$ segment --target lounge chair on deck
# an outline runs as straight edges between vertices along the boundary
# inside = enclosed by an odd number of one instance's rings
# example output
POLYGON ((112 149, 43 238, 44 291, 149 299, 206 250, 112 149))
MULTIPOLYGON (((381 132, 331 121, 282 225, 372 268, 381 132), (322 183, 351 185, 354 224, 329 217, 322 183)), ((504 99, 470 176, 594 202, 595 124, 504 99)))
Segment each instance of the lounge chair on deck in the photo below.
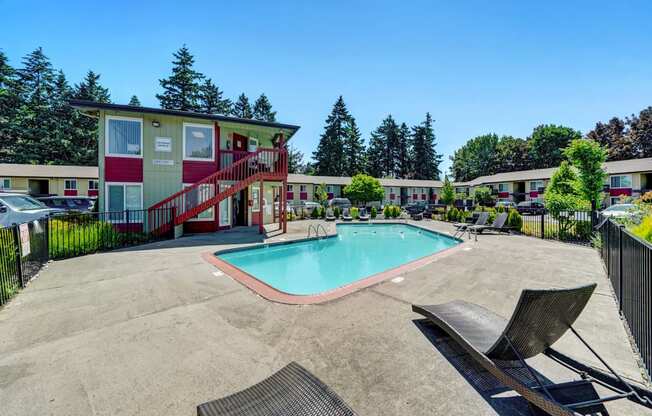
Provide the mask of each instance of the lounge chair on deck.
POLYGON ((466 231, 468 227, 473 226, 483 226, 487 223, 489 216, 489 212, 480 212, 475 222, 476 223, 465 223, 457 222, 452 225, 457 228, 455 234, 462 234, 466 231))
POLYGON ((466 227, 466 229, 469 233, 469 238, 472 233, 474 234, 477 241, 477 235, 483 233, 484 231, 507 232, 509 231, 505 224, 508 217, 508 213, 501 213, 496 216, 494 222, 490 225, 471 225, 466 227))
POLYGON ((367 212, 366 208, 362 208, 359 213, 359 220, 362 221, 368 221, 370 218, 369 214, 367 212))
POLYGON ((351 216, 348 208, 343 209, 342 218, 344 221, 352 221, 353 219, 351 216))
POLYGON ((652 408, 652 392, 628 384, 607 365, 576 331, 572 326, 586 305, 597 284, 591 284, 570 289, 534 290, 524 290, 509 321, 478 305, 458 300, 444 304, 428 306, 413 305, 411 310, 422 315, 444 331, 474 359, 501 382, 517 392, 529 402, 535 412, 546 412, 536 414, 571 415, 594 413, 607 414, 602 402, 622 398, 626 398, 644 406, 652 408), (612 372, 613 376, 599 370, 586 370, 572 364, 573 360, 549 348, 569 330, 612 372), (576 371, 582 376, 581 380, 558 384, 546 384, 524 360, 541 354, 545 354, 562 364, 565 359, 555 359, 554 355, 570 360, 565 366, 576 371), (495 361, 519 361, 532 378, 532 384, 526 384, 503 369, 495 361), (592 381, 611 389, 617 394, 601 399, 593 388, 592 381))
POLYGON ((308 371, 294 361, 276 373, 261 382, 242 391, 227 397, 199 405, 197 409, 197 416, 343 416, 356 416, 355 412, 347 406, 337 394, 308 371))
POLYGON ((336 219, 336 218, 332 209, 330 208, 329 207, 326 211, 326 215, 325 220, 328 221, 335 221, 336 219))

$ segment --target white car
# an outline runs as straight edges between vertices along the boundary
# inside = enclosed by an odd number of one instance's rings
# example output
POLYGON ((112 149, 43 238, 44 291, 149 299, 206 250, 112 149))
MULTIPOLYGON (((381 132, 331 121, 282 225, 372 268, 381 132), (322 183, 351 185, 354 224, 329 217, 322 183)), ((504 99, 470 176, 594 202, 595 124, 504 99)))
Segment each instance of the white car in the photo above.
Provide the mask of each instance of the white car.
POLYGON ((632 204, 614 204, 602 211, 601 214, 606 217, 630 217, 635 215, 637 210, 636 205, 632 204))
POLYGON ((64 210, 50 208, 42 203, 27 195, 21 194, 0 193, 0 226, 6 227, 15 224, 19 224, 39 219, 54 213, 64 212, 64 210))

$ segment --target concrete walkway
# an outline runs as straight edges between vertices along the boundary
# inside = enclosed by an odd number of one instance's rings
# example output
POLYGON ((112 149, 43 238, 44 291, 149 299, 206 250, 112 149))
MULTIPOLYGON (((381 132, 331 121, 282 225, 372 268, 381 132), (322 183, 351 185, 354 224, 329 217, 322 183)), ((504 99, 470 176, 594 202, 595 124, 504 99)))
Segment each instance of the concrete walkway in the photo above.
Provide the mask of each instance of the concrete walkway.
MULTIPOLYGON (((199 255, 209 250, 263 241, 253 230, 246 229, 212 235, 188 237, 129 250, 93 255, 51 263, 38 279, 0 311, 0 415, 193 415, 197 404, 229 394, 262 380, 289 362, 298 361, 338 392, 360 415, 528 415, 525 402, 476 369, 448 340, 418 322, 419 316, 411 312, 410 303, 436 303, 461 298, 487 307, 509 317, 522 288, 566 287, 597 281, 598 289, 576 326, 612 365, 632 380, 642 380, 599 258, 595 250, 519 236, 481 236, 464 249, 408 274, 398 283, 389 281, 322 305, 292 306, 272 303, 261 298, 206 263, 199 255)), ((543 358, 531 362, 545 376, 555 381, 569 376, 566 372, 543 358)), ((598 366, 580 346, 567 336, 557 345, 560 350, 598 366)), ((305 237, 309 221, 290 223, 288 235, 269 234, 272 241, 305 237)), ((647 409, 622 402, 608 404, 612 415, 647 415, 647 409)), ((451 225, 424 221, 424 225, 449 233, 451 225)))

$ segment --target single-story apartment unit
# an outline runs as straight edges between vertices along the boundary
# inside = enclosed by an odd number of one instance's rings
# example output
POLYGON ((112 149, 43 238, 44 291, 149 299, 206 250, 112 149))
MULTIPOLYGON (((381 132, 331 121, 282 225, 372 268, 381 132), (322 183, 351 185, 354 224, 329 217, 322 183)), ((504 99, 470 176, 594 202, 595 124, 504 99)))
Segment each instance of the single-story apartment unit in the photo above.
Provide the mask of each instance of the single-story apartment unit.
POLYGON ((0 192, 12 192, 28 194, 35 197, 52 196, 84 196, 97 197, 99 193, 99 175, 97 167, 89 166, 45 165, 19 164, 0 164, 0 192))
MULTIPOLYGON (((500 173, 492 175, 479 177, 467 182, 459 182, 454 184, 456 192, 470 196, 475 188, 483 186, 490 187, 498 201, 512 201, 516 203, 528 200, 543 202, 543 192, 556 168, 541 169, 500 173)), ((652 158, 642 158, 617 161, 604 162, 604 169, 607 175, 604 188, 605 192, 605 205, 611 205, 618 202, 622 196, 637 197, 648 191, 652 190, 652 158)))
MULTIPOLYGON (((421 201, 433 203, 437 202, 440 189, 444 182, 433 180, 423 180, 383 178, 379 180, 384 189, 384 197, 381 204, 405 205, 421 201)), ((351 183, 351 177, 317 176, 298 174, 288 174, 288 181, 287 202, 292 205, 296 205, 304 201, 314 201, 315 190, 319 185, 324 185, 329 199, 343 196, 343 188, 351 183)))
POLYGON ((85 114, 98 120, 99 209, 104 211, 147 210, 147 215, 141 215, 139 219, 145 228, 150 229, 153 216, 166 212, 172 217, 175 233, 216 231, 239 225, 258 225, 262 233, 263 224, 277 222, 285 228, 284 202, 287 179, 287 151, 284 144, 300 128, 293 125, 218 115, 77 100, 71 100, 71 105, 85 114))

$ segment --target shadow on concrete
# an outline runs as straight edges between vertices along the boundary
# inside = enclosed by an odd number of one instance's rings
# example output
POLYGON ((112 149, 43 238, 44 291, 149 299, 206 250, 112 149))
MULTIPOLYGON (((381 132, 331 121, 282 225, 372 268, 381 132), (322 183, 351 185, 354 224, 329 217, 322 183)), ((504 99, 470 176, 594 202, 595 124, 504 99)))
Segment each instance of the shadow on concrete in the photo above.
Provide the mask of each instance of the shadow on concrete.
MULTIPOLYGON (((451 338, 443 331, 425 319, 412 320, 415 325, 439 352, 500 416, 532 416, 527 401, 510 388, 504 385, 480 365, 451 338)), ((524 383, 532 386, 536 383, 529 374, 527 369, 517 362, 504 362, 501 368, 509 374, 524 383)), ((552 383, 546 377, 536 372, 541 381, 547 384, 552 383)))

